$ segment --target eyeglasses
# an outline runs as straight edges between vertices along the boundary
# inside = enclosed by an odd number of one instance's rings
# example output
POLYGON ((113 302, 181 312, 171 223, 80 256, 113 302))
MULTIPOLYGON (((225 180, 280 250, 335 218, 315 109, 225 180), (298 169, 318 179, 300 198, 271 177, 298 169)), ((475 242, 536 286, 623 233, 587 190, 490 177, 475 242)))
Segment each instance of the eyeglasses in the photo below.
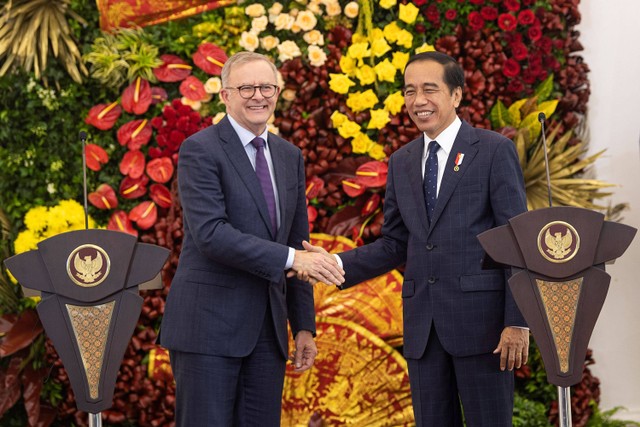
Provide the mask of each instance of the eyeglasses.
POLYGON ((277 92, 279 88, 278 86, 270 84, 254 85, 244 85, 237 87, 228 87, 224 89, 232 89, 237 90, 242 98, 247 99, 251 99, 255 95, 256 89, 259 89, 261 94, 265 98, 270 98, 274 96, 277 92))

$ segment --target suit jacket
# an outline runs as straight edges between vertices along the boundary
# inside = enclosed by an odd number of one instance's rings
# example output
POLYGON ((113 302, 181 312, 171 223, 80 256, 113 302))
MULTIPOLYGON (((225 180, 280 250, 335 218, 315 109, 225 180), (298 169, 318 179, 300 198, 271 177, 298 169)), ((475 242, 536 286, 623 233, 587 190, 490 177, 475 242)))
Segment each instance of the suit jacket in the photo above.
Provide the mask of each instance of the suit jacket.
POLYGON ((312 287, 296 279, 286 279, 284 268, 288 254, 288 247, 301 248, 301 242, 309 237, 305 192, 305 177, 302 155, 297 147, 273 134, 268 135, 268 147, 272 158, 279 201, 281 223, 275 236, 271 229, 268 210, 258 179, 241 142, 226 116, 222 121, 195 134, 183 142, 179 153, 178 170, 179 193, 183 209, 184 238, 178 267, 167 298, 159 343, 167 348, 181 351, 235 357, 247 356, 255 346, 269 305, 282 355, 287 358, 287 317, 294 334, 301 330, 315 331, 315 318, 312 287))
POLYGON ((422 161, 424 138, 420 137, 400 149, 390 157, 384 208, 383 237, 372 243, 341 254, 346 274, 346 287, 383 273, 406 262, 402 293, 404 324, 404 353, 407 358, 420 358, 424 352, 433 323, 444 348, 452 355, 463 356, 491 352, 497 345, 504 326, 526 326, 506 283, 506 275, 502 269, 482 270, 483 251, 476 236, 483 231, 506 223, 511 217, 526 211, 526 197, 522 173, 513 142, 495 132, 474 128, 463 121, 446 164, 432 221, 428 223, 423 188, 422 161), (457 153, 465 154, 458 171, 453 171, 457 153))

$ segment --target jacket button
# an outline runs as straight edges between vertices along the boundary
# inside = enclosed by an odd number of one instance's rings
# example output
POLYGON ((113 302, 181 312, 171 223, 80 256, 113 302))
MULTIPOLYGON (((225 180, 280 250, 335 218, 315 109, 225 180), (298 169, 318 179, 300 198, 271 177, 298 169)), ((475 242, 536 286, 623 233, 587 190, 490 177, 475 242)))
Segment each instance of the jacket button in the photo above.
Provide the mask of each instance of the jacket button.
POLYGON ((430 284, 434 284, 436 282, 436 278, 432 276, 430 278, 429 276, 428 283, 430 284))
POLYGON ((429 243, 426 245, 426 249, 430 251, 434 249, 435 246, 431 243, 429 243))

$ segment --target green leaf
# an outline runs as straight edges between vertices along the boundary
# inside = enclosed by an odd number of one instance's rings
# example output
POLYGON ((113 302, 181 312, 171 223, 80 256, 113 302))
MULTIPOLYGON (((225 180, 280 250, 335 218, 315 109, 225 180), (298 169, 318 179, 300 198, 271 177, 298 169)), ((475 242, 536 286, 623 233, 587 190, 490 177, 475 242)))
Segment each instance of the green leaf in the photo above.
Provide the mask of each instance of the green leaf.
POLYGON ((507 109, 505 105, 499 99, 491 110, 490 114, 490 118, 492 125, 493 129, 499 129, 509 125, 511 125, 511 120, 507 109))
POLYGON ((551 116, 554 113, 559 102, 559 100, 555 99, 557 100, 554 100, 542 102, 538 105, 538 110, 539 112, 543 112, 547 118, 551 116))
POLYGON ((509 107, 508 112, 511 119, 511 125, 519 129, 522 117, 521 108, 528 100, 528 98, 524 98, 515 102, 509 107))
POLYGON ((554 78, 553 74, 550 74, 535 90, 534 94, 538 97, 539 101, 543 101, 548 99, 551 95, 553 88, 553 84, 554 78))

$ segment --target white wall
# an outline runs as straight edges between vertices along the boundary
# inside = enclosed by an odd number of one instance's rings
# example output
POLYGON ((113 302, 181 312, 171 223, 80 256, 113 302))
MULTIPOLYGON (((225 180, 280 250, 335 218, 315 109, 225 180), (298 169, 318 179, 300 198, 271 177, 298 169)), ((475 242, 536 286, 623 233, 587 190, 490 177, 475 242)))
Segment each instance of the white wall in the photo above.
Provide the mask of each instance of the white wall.
MULTIPOLYGON (((628 202, 631 208, 623 213, 623 223, 640 229, 640 24, 640 0, 581 0, 579 8, 582 15, 580 40, 585 49, 581 54, 590 68, 591 97, 589 103, 588 123, 590 132, 590 152, 608 149, 603 157, 596 161, 595 172, 596 178, 620 185, 611 199, 612 204, 628 202)), ((628 410, 617 414, 617 418, 640 421, 640 233, 624 255, 607 269, 612 278, 608 296, 590 342, 595 362, 591 371, 601 380, 601 408, 608 409, 622 405, 628 410)))

